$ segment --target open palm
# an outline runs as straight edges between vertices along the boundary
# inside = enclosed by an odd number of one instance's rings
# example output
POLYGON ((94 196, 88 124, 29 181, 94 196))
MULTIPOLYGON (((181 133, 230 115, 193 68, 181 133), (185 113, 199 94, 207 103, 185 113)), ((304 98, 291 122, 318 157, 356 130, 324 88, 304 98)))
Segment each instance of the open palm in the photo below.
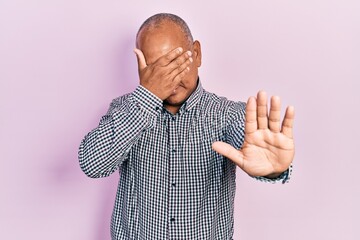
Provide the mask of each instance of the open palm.
POLYGON ((260 176, 275 177, 279 175, 283 172, 288 169, 294 157, 293 125, 294 117, 294 107, 287 107, 282 124, 280 124, 280 101, 279 97, 272 97, 269 115, 267 108, 267 97, 265 92, 260 91, 256 97, 250 97, 247 103, 246 109, 245 138, 242 148, 238 150, 226 143, 222 142, 215 142, 212 146, 214 150, 236 163, 240 168, 250 175, 255 176, 260 176))

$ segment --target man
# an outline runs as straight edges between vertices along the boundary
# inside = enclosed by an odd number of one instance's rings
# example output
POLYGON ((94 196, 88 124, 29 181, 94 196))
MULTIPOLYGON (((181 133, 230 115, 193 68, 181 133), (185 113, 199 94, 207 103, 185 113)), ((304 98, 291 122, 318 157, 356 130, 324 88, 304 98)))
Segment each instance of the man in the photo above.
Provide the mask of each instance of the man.
POLYGON ((102 117, 99 126, 88 134, 82 141, 79 151, 79 159, 82 170, 90 177, 106 177, 118 169, 120 173, 120 179, 111 224, 112 239, 232 239, 233 231, 233 215, 235 188, 235 171, 237 166, 256 179, 272 182, 279 180, 285 182, 289 179, 290 166, 294 156, 294 146, 292 132, 294 113, 293 107, 288 107, 281 127, 280 124, 280 99, 272 96, 269 115, 267 109, 267 98, 265 92, 259 92, 256 98, 251 96, 246 104, 233 102, 205 91, 202 87, 198 77, 198 68, 201 64, 201 49, 199 41, 193 41, 189 28, 181 18, 171 14, 157 14, 146 20, 140 28, 137 35, 135 52, 138 60, 140 84, 133 92, 113 100, 106 115, 102 117))

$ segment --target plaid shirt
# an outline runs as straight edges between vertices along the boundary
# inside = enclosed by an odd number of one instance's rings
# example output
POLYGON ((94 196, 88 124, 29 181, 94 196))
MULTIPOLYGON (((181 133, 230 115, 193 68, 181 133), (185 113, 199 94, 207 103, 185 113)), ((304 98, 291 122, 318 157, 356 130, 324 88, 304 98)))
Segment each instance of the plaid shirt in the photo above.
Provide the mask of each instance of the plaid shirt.
MULTIPOLYGON (((241 147, 244 140, 245 103, 237 103, 217 96, 204 90, 199 82, 196 89, 175 115, 168 112, 163 106, 162 101, 142 86, 138 86, 133 92, 113 100, 106 115, 102 117, 98 127, 85 136, 79 148, 79 159, 82 170, 91 178, 106 177, 118 169, 120 173, 120 177, 111 224, 112 239, 142 239, 146 240, 171 239, 232 239, 236 167, 234 163, 212 150, 211 145, 214 141, 224 141, 237 148, 241 147)), ((255 178, 264 181, 273 182, 277 180, 288 181, 290 171, 288 170, 275 180, 259 177, 255 178)))

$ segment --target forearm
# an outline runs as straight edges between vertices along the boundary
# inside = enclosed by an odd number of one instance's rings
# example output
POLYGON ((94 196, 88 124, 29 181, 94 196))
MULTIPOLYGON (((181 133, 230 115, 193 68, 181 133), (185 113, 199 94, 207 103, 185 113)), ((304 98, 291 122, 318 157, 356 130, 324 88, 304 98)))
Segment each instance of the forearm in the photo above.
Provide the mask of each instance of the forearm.
POLYGON ((95 178, 108 176, 116 170, 122 163, 133 146, 147 129, 151 128, 157 113, 156 109, 163 103, 142 88, 138 88, 128 98, 120 103, 117 101, 113 101, 108 112, 101 120, 98 127, 86 135, 80 144, 79 153, 79 159, 80 167, 87 176, 95 178))

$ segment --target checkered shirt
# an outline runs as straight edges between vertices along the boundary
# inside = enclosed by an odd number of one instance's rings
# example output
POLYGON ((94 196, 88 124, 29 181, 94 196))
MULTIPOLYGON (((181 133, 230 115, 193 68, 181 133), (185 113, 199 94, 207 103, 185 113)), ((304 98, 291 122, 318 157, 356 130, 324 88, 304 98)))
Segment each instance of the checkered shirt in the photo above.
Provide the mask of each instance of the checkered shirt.
MULTIPOLYGON (((221 240, 232 239, 236 167, 234 163, 212 150, 211 144, 216 141, 224 141, 237 148, 241 147, 244 139, 245 102, 234 102, 205 91, 199 82, 196 89, 175 115, 171 114, 164 108, 162 101, 142 86, 138 86, 133 92, 113 100, 106 115, 102 117, 97 128, 86 135, 79 148, 79 160, 81 169, 91 178, 105 177, 118 170, 120 174, 119 184, 111 221, 111 235, 113 240, 123 240, 136 239, 149 240, 172 239, 217 239, 221 240)), ((274 182, 279 180, 284 183, 289 179, 291 168, 274 180, 261 177, 255 177, 261 181, 274 182)))

